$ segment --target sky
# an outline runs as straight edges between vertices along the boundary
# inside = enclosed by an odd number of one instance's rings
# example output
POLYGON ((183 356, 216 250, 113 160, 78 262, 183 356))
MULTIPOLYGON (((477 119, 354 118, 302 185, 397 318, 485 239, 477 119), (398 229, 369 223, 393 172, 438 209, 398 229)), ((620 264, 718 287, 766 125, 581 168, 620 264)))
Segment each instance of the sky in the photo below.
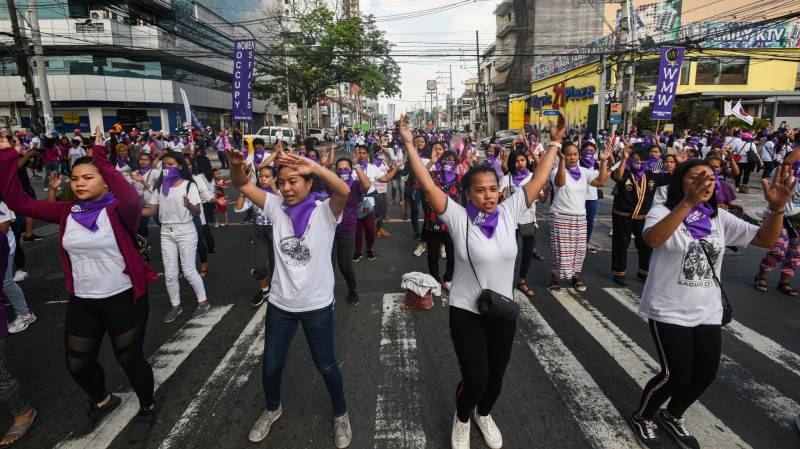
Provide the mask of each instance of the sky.
POLYGON ((475 56, 475 30, 479 31, 480 47, 482 51, 494 42, 495 24, 494 8, 500 2, 496 0, 477 0, 463 3, 444 11, 409 19, 385 21, 379 19, 393 16, 461 3, 457 0, 361 0, 360 8, 362 15, 373 14, 378 20, 377 26, 386 32, 387 39, 397 45, 392 52, 414 56, 394 56, 401 69, 402 98, 380 99, 381 108, 385 113, 388 102, 396 104, 397 114, 423 106, 426 96, 426 80, 440 78, 439 89, 439 104, 444 106, 449 87, 450 68, 452 65, 452 90, 454 99, 460 97, 464 89, 463 80, 477 76, 477 62, 475 56), (463 52, 465 56, 441 57, 425 57, 426 54, 459 54, 463 52))

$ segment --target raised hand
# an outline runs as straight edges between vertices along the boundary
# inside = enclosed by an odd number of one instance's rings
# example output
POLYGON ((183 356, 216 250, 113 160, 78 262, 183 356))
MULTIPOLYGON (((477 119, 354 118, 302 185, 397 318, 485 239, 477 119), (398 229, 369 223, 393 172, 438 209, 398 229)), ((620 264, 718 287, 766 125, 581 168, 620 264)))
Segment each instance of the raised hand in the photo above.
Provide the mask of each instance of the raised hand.
POLYGON ((102 146, 103 146, 105 142, 104 139, 104 135, 101 127, 98 124, 95 129, 95 145, 102 146))
POLYGON ((684 200, 688 202, 693 207, 710 199, 714 189, 714 176, 704 171, 699 173, 686 190, 684 196, 684 200))
POLYGON ((0 148, 11 148, 11 146, 7 137, 4 133, 0 133, 0 148))
POLYGON ((135 170, 130 173, 130 177, 133 181, 138 182, 142 184, 144 184, 144 179, 142 175, 136 170, 135 170))
POLYGON ((566 125, 564 115, 559 113, 559 117, 556 126, 553 126, 551 122, 549 132, 551 141, 560 142, 564 139, 566 132, 566 125))
POLYGON ((610 146, 605 146, 603 152, 601 152, 598 156, 599 160, 604 161, 608 160, 611 156, 612 154, 612 150, 610 146))
POLYGON ((60 187, 62 183, 62 179, 60 175, 56 170, 52 170, 49 175, 48 180, 49 187, 50 189, 55 191, 56 190, 60 187))
POLYGON ((311 175, 318 166, 318 164, 307 158, 292 154, 284 154, 279 159, 280 165, 292 168, 302 175, 311 175))
POLYGON ((769 208, 774 211, 781 210, 784 208, 785 204, 789 202, 796 189, 797 181, 794 177, 791 167, 784 165, 778 167, 771 184, 765 179, 761 180, 765 199, 769 205, 769 208))
POLYGON ((409 118, 407 114, 401 116, 399 133, 405 144, 413 144, 413 136, 411 133, 409 126, 409 118))
POLYGON ((239 166, 244 164, 246 158, 241 151, 234 148, 229 148, 225 150, 228 154, 229 162, 231 165, 235 165, 239 166))
POLYGON ((689 151, 685 149, 678 149, 675 156, 676 158, 676 162, 679 164, 686 162, 689 158, 689 151))

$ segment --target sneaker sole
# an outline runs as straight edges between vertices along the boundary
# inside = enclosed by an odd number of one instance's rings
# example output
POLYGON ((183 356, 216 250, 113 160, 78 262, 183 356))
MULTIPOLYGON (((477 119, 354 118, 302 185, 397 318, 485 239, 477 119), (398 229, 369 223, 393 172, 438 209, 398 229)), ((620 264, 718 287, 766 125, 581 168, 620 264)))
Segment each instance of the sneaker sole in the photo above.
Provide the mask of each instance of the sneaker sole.
POLYGON ((165 318, 163 322, 166 323, 171 323, 175 321, 182 313, 182 309, 180 312, 178 312, 172 320, 168 320, 165 318))
POLYGON ((472 422, 474 422, 480 433, 486 445, 491 449, 501 449, 503 444, 502 445, 502 441, 498 443, 493 443, 488 440, 484 431, 482 427, 478 423, 477 417, 473 414, 472 418, 472 422))
POLYGON ((262 438, 258 439, 253 439, 248 436, 248 440, 253 443, 259 443, 263 441, 268 435, 271 428, 277 421, 282 415, 282 409, 281 409, 270 425, 270 429, 266 432, 262 438))
POLYGON ((670 425, 662 419, 661 412, 658 415, 658 421, 662 428, 666 430, 666 432, 681 449, 695 449, 690 446, 684 443, 680 438, 674 431, 670 425))

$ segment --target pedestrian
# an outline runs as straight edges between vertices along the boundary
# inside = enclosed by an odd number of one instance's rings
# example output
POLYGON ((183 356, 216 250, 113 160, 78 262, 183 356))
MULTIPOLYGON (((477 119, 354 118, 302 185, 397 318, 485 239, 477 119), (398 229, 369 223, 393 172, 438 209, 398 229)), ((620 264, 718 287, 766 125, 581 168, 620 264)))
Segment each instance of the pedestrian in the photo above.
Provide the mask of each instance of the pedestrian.
POLYGON ((6 259, 0 260, 0 266, 5 262, 3 273, 2 292, 7 300, 12 306, 15 312, 15 319, 11 322, 7 324, 7 331, 11 334, 15 334, 26 330, 29 326, 37 321, 37 317, 30 309, 27 303, 24 293, 14 279, 13 271, 14 259, 17 246, 15 235, 10 229, 11 225, 16 219, 14 212, 9 209, 5 202, 0 199, 0 239, 7 238, 8 254, 6 259))
POLYGON ((333 407, 335 447, 342 449, 349 446, 352 436, 344 393, 343 380, 335 354, 334 276, 331 255, 336 226, 340 219, 349 194, 348 185, 331 171, 306 158, 290 154, 282 154, 277 158, 280 166, 277 184, 283 198, 269 194, 251 183, 243 169, 244 156, 236 150, 230 152, 232 182, 235 187, 254 204, 262 209, 273 225, 273 240, 280 243, 275 248, 275 265, 265 322, 266 331, 262 369, 266 408, 253 425, 249 435, 250 442, 258 443, 266 438, 272 426, 282 413, 281 388, 283 370, 298 323, 302 324, 314 363, 324 379, 333 407), (320 202, 312 188, 316 182, 323 182, 332 192, 330 197, 320 202))
POLYGON ((220 130, 217 135, 214 141, 214 145, 216 149, 218 154, 218 158, 220 162, 222 169, 229 169, 228 156, 225 150, 230 146, 226 135, 225 130, 220 130))
POLYGON ((228 187, 228 182, 223 177, 220 169, 213 169, 214 187, 214 192, 216 208, 216 214, 222 215, 224 219, 223 223, 216 222, 222 227, 229 225, 228 206, 227 199, 225 195, 225 191, 228 187))
MULTIPOLYGON (((131 172, 131 177, 132 183, 138 194, 143 205, 149 204, 161 172, 159 159, 161 154, 158 155, 156 161, 152 161, 150 153, 141 152, 139 156, 139 168, 131 172)), ((141 215, 137 229, 137 234, 149 240, 149 226, 150 216, 141 215)))
MULTIPOLYGON (((517 276, 516 288, 531 299, 534 295, 534 291, 528 287, 526 278, 534 255, 536 241, 535 236, 537 227, 535 199, 526 212, 518 219, 517 224, 516 238, 520 240, 518 261, 515 265, 515 272, 517 276)), ((533 175, 527 155, 525 150, 516 150, 510 153, 509 173, 500 180, 500 190, 505 199, 509 198, 530 181, 533 175)))
POLYGON ((65 323, 66 365, 72 377, 90 398, 87 421, 74 431, 76 435, 88 434, 121 403, 121 399, 110 393, 105 384, 105 375, 97 359, 104 335, 108 333, 116 356, 139 400, 140 410, 129 430, 129 441, 139 441, 147 435, 155 422, 157 410, 153 397, 153 373, 144 356, 143 347, 148 311, 147 284, 157 280, 157 275, 145 262, 137 251, 130 230, 137 226, 141 209, 137 192, 114 168, 106 156, 101 128, 97 127, 92 157, 79 159, 72 168, 72 189, 78 201, 47 202, 34 200, 25 195, 17 177, 13 176, 17 162, 17 155, 4 136, 0 137, 0 193, 11 209, 39 219, 59 224, 60 257, 69 295, 65 323))
MULTIPOLYGON (((459 363, 462 379, 456 390, 456 408, 451 435, 452 449, 468 449, 470 444, 470 420, 474 418, 489 448, 502 447, 502 436, 490 413, 500 393, 505 370, 509 361, 516 331, 516 320, 493 320, 479 312, 478 299, 483 289, 489 289, 508 298, 512 297, 513 271, 517 251, 516 238, 517 224, 540 192, 552 167, 557 148, 556 144, 551 144, 532 179, 500 205, 499 177, 493 168, 482 164, 471 168, 462 179, 466 207, 452 200, 433 180, 413 143, 413 139, 408 127, 408 115, 401 118, 400 132, 406 145, 409 163, 426 194, 433 210, 447 227, 454 245, 455 268, 450 298, 449 317, 450 333, 459 363)), ((559 127, 551 127, 551 140, 562 140, 565 130, 563 118, 559 118, 559 127)))
MULTIPOLYGON (((429 273, 441 285, 443 290, 449 292, 454 274, 455 258, 453 241, 445 223, 436 213, 430 204, 429 199, 425 198, 427 213, 423 229, 428 251, 427 259, 429 273), (446 255, 446 268, 443 278, 439 274, 439 258, 446 255), (439 249, 443 248, 444 252, 439 249)), ((449 200, 458 204, 462 204, 462 177, 457 171, 457 157, 454 151, 449 150, 441 153, 440 157, 436 151, 432 156, 433 170, 429 169, 433 181, 437 188, 446 194, 449 200)), ((442 148, 437 143, 437 147, 442 148)))
POLYGON ((551 172, 550 179, 554 187, 552 204, 550 210, 551 274, 547 289, 554 294, 561 294, 560 279, 570 279, 573 287, 578 291, 586 291, 586 284, 579 278, 586 252, 586 211, 585 204, 587 187, 603 187, 608 179, 607 161, 611 154, 611 148, 607 147, 598 157, 600 164, 598 172, 591 171, 579 165, 579 152, 577 147, 572 141, 566 141, 561 149, 558 167, 551 172))
MULTIPOLYGON (((215 254, 215 242, 209 226, 206 221, 201 208, 201 213, 197 214, 192 214, 193 223, 197 232, 198 237, 197 244, 197 254, 200 261, 199 275, 204 279, 208 276, 208 254, 215 254)), ((192 180, 197 186, 202 208, 202 204, 213 203, 217 202, 212 189, 207 183, 203 174, 194 165, 194 161, 190 154, 185 154, 184 157, 188 167, 192 174, 192 180)))
POLYGON ((405 182, 405 177, 401 174, 405 166, 405 154, 402 148, 396 144, 392 144, 392 146, 388 151, 389 160, 388 161, 389 164, 396 164, 399 172, 391 180, 389 184, 391 191, 391 206, 394 206, 399 203, 400 207, 404 209, 404 193, 403 189, 405 182))
POLYGON ((55 171, 60 173, 60 149, 58 140, 55 138, 45 138, 44 143, 43 165, 44 163, 43 189, 46 193, 48 190, 49 176, 51 172, 55 171))
POLYGON ((359 302, 356 276, 353 266, 353 257, 355 246, 355 236, 357 227, 359 207, 363 193, 368 192, 372 184, 363 171, 354 171, 351 159, 341 158, 336 161, 336 175, 347 184, 350 190, 342 215, 341 220, 336 229, 334 244, 337 265, 340 272, 345 279, 348 289, 348 303, 356 306, 359 302))
POLYGON ((184 158, 180 153, 168 152, 162 159, 162 173, 156 184, 155 189, 148 206, 141 213, 147 217, 157 216, 161 225, 161 247, 165 281, 171 307, 164 319, 165 324, 173 322, 183 312, 180 301, 179 269, 192 288, 197 298, 197 306, 192 315, 192 319, 206 314, 210 308, 210 303, 207 298, 203 280, 195 266, 198 238, 193 216, 201 213, 201 202, 198 186, 193 181, 192 174, 184 158))
POLYGON ((376 146, 377 149, 373 156, 373 165, 378 169, 379 178, 372 180, 376 190, 376 237, 385 238, 391 237, 392 234, 385 230, 383 225, 386 218, 387 210, 387 197, 388 183, 397 176, 398 167, 396 163, 389 163, 387 159, 388 152, 384 147, 376 146))
POLYGON ((362 203, 359 207, 357 225, 355 239, 355 252, 352 258, 353 262, 358 262, 362 257, 362 244, 366 239, 366 256, 368 260, 375 260, 376 256, 373 250, 373 247, 376 236, 376 213, 377 191, 374 183, 381 181, 388 181, 387 175, 382 175, 381 172, 374 164, 370 163, 368 150, 366 145, 358 145, 355 152, 354 165, 357 174, 360 178, 359 170, 371 181, 372 185, 368 192, 362 195, 362 203))
POLYGON ((782 225, 784 209, 796 185, 790 169, 780 168, 771 184, 763 180, 764 198, 768 205, 761 227, 752 225, 717 207, 714 191, 714 174, 708 162, 701 160, 690 160, 678 166, 670 181, 667 201, 650 209, 644 227, 644 240, 654 250, 638 313, 648 318, 650 330, 660 359, 661 371, 646 384, 637 410, 630 419, 630 424, 638 441, 645 447, 661 447, 657 428, 662 427, 682 447, 701 447, 687 427, 683 417, 685 412, 714 380, 720 363, 721 347, 721 325, 725 316, 724 293, 720 284, 722 261, 726 246, 754 246, 769 247, 778 239, 782 225), (669 399, 666 409, 659 408, 669 399))
MULTIPOLYGON (((593 231, 595 218, 598 208, 599 200, 602 196, 602 189, 589 185, 587 188, 585 206, 586 211, 587 233, 586 239, 587 245, 586 251, 591 254, 597 254, 597 248, 591 244, 591 239, 593 231)), ((583 167, 595 173, 599 171, 599 163, 595 157, 598 151, 597 145, 587 140, 581 143, 581 150, 579 164, 583 167)))

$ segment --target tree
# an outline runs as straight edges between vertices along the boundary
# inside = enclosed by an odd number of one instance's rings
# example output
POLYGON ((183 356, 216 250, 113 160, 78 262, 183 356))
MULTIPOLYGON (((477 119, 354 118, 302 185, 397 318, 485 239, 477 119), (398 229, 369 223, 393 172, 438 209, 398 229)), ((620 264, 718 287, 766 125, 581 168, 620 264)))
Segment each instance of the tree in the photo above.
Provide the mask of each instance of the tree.
POLYGON ((360 94, 374 99, 381 95, 394 96, 400 92, 400 68, 390 55, 392 44, 387 41, 382 30, 378 29, 372 17, 352 17, 336 20, 332 11, 322 4, 307 11, 295 11, 293 21, 270 26, 266 33, 276 43, 267 46, 266 56, 257 62, 257 72, 256 93, 278 105, 286 107, 286 94, 287 84, 292 101, 305 108, 311 106, 324 97, 327 89, 338 87, 341 82, 360 86, 360 94))

